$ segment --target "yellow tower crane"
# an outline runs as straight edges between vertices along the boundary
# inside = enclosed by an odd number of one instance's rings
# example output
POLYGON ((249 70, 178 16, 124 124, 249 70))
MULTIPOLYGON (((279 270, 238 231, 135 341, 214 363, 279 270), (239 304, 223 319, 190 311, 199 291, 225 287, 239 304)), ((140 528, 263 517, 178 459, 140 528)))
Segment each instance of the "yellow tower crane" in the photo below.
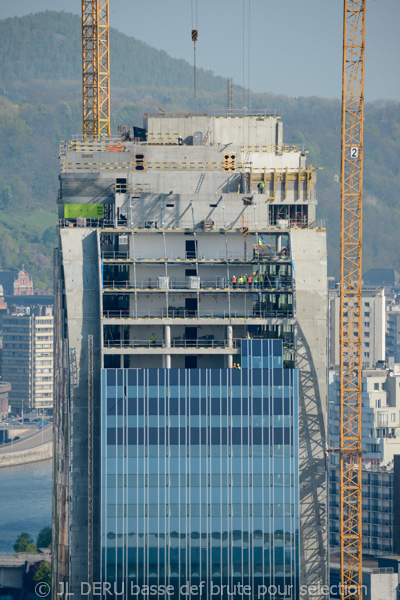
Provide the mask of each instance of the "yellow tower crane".
POLYGON ((344 0, 343 69, 341 177, 341 236, 340 259, 340 445, 339 449, 340 463, 340 510, 341 596, 343 600, 357 600, 362 598, 362 450, 361 427, 361 368, 362 230, 363 148, 364 90, 365 8, 366 0, 344 0))
POLYGON ((83 139, 110 136, 110 80, 109 57, 109 0, 82 0, 82 67, 83 89, 83 139))

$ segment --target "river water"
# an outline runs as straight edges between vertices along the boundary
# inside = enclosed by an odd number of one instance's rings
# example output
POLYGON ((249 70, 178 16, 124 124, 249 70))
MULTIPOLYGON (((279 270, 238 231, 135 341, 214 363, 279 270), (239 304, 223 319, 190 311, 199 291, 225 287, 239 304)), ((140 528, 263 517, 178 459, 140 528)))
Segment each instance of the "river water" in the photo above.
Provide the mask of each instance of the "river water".
POLYGON ((41 529, 52 525, 52 460, 48 460, 26 465, 0 469, 0 552, 14 552, 13 545, 20 533, 27 532, 33 537, 35 544, 38 533, 41 529))

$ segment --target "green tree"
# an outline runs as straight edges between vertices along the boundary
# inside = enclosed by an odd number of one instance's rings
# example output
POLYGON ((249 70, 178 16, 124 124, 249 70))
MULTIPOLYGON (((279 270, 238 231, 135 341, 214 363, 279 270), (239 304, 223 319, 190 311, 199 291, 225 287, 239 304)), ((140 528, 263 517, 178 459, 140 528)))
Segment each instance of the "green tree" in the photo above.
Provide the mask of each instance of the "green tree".
POLYGON ((51 584, 51 564, 45 561, 42 561, 40 564, 33 577, 33 581, 36 583, 34 584, 42 582, 47 583, 50 588, 51 584))
MULTIPOLYGON (((41 562, 36 562, 30 565, 29 570, 23 574, 23 586, 25 590, 31 593, 35 591, 36 585, 40 583, 48 586, 49 591, 51 587, 51 567, 49 563, 45 561, 39 561, 41 562)), ((42 591, 46 591, 45 586, 42 591)))
POLYGON ((37 552, 37 549, 31 536, 27 533, 23 531, 18 537, 14 545, 15 552, 37 552))
POLYGON ((39 533, 37 538, 37 542, 36 544, 37 548, 48 548, 51 546, 52 536, 52 531, 51 527, 44 527, 39 533))

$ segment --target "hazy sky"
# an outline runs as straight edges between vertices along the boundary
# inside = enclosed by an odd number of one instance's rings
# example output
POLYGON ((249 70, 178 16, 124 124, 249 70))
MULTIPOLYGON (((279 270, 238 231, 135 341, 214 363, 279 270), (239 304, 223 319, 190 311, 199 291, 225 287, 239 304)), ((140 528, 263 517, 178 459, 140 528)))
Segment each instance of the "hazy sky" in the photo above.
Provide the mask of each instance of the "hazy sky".
MULTIPOLYGON (((225 77, 232 76, 236 84, 249 86, 253 91, 302 96, 341 97, 342 28, 343 0, 196 0, 110 0, 110 23, 112 27, 165 51, 173 57, 185 59, 193 64, 193 45, 191 40, 192 18, 192 6, 197 5, 197 22, 192 23, 199 29, 199 40, 197 46, 197 65, 225 77)), ((400 78, 399 74, 400 44, 399 26, 400 20, 400 0, 367 0, 366 27, 366 99, 391 98, 400 100, 400 78)), ((64 10, 80 14, 81 0, 0 0, 0 18, 23 15, 44 10, 64 10)))

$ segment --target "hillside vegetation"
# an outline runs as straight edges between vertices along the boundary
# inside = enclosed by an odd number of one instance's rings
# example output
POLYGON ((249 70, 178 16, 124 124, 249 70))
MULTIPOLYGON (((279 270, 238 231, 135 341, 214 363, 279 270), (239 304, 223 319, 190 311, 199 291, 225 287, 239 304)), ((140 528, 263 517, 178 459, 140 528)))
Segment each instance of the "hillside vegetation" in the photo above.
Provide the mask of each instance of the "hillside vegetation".
MULTIPOLYGON (((23 262, 39 287, 51 286, 53 248, 55 244, 56 202, 58 183, 58 163, 59 141, 81 132, 80 45, 80 21, 77 16, 49 11, 31 16, 0 21, 0 269, 19 268, 23 262)), ((142 125, 142 113, 162 108, 167 111, 194 111, 205 112, 226 107, 226 80, 201 69, 198 75, 198 98, 194 105, 192 85, 192 66, 113 30, 111 36, 112 127, 115 132, 117 124, 142 125)), ((364 270, 373 267, 392 267, 400 269, 400 217, 399 200, 400 178, 400 103, 382 101, 367 104, 365 124, 364 223, 364 270)), ((250 106, 275 110, 283 117, 285 142, 305 144, 308 150, 308 162, 323 169, 318 172, 319 217, 326 218, 328 227, 329 273, 338 277, 339 242, 340 172, 340 101, 312 97, 296 99, 269 94, 260 95, 250 94, 250 106)), ((234 103, 239 108, 243 103, 242 89, 234 87, 234 103)))

